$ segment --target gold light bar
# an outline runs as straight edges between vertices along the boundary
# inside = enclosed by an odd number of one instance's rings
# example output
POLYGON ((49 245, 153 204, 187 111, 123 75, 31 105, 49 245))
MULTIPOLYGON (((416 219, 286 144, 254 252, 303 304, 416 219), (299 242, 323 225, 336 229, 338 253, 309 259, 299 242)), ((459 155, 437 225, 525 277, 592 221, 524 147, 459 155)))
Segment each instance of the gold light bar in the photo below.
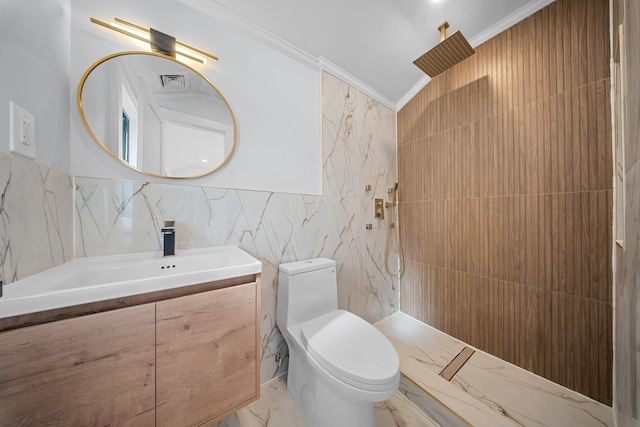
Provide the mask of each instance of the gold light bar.
MULTIPOLYGON (((176 47, 181 48, 185 50, 190 50, 217 61, 219 58, 202 50, 176 40, 176 47)), ((118 18, 114 18, 115 22, 129 27, 148 34, 149 30, 145 28, 118 18)))
MULTIPOLYGON (((149 43, 151 42, 150 30, 146 28, 137 25, 118 18, 114 18, 114 22, 106 23, 91 17, 90 20, 93 23, 128 36, 141 41, 149 43)), ((202 50, 176 40, 175 43, 176 53, 187 58, 203 64, 207 64, 207 57, 218 62, 219 58, 202 50)))

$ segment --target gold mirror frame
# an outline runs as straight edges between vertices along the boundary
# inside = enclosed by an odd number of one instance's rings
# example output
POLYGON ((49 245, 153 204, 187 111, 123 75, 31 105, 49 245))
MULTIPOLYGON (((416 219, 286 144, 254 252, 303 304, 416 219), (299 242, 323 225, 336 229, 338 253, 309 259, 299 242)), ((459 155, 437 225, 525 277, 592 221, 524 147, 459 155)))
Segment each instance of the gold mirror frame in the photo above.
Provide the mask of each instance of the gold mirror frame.
POLYGON ((135 51, 126 51, 109 55, 98 60, 87 69, 80 80, 77 93, 77 103, 81 119, 85 127, 95 142, 107 152, 112 157, 126 166, 143 174, 160 178, 181 179, 198 178, 210 174, 225 165, 235 150, 237 139, 237 125, 234 114, 226 98, 212 82, 201 73, 193 68, 171 57, 161 54, 153 52, 135 51), (106 146, 96 135, 88 123, 83 107, 82 97, 85 84, 92 71, 102 64, 112 59, 127 55, 143 55, 161 58, 176 63, 192 72, 213 88, 215 92, 225 104, 231 117, 231 123, 233 127, 233 142, 228 152, 219 164, 203 173, 194 175, 184 176, 168 176, 144 170, 129 163, 120 157, 106 146))

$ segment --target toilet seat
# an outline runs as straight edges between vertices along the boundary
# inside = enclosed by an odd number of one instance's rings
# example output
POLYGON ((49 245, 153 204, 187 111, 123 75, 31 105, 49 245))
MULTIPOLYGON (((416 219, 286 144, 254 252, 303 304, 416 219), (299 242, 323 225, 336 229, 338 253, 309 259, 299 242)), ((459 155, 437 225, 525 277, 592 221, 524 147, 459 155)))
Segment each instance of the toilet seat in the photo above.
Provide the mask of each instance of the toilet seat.
POLYGON ((399 360, 395 349, 382 333, 361 318, 349 312, 342 310, 336 310, 306 322, 302 326, 300 335, 304 346, 309 354, 318 364, 332 375, 350 385, 364 390, 377 391, 386 390, 392 387, 397 387, 399 376, 399 360))

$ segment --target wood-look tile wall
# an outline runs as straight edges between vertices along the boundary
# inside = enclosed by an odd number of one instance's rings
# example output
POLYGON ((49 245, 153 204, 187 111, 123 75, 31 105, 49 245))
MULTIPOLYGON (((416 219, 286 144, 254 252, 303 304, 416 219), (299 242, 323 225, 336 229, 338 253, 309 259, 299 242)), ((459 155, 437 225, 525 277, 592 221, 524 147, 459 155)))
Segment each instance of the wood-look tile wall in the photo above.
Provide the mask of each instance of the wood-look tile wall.
POLYGON ((490 353, 609 405, 612 398, 612 279, 611 261, 612 195, 608 2, 604 0, 559 0, 478 47, 477 54, 430 81, 398 114, 400 221, 407 268, 400 287, 402 311, 490 353))

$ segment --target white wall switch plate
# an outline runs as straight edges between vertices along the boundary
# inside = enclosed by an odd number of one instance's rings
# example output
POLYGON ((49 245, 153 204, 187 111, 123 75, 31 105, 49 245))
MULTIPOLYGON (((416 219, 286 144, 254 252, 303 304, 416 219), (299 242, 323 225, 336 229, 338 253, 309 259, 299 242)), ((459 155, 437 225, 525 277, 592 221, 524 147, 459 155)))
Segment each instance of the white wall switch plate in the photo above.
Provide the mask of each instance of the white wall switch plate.
POLYGON ((29 159, 35 160, 36 156, 35 119, 34 116, 13 102, 10 102, 10 152, 29 159))

